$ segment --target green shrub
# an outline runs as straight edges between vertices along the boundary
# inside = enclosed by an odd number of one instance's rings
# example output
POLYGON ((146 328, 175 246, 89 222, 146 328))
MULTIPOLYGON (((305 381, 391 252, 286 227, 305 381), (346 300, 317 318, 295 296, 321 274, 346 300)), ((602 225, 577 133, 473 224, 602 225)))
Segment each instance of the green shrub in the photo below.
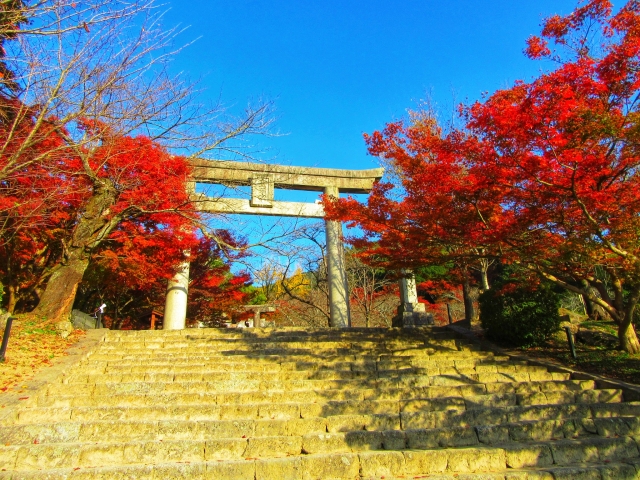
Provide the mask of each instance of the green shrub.
POLYGON ((545 342, 551 335, 559 330, 561 321, 558 313, 561 297, 550 285, 541 284, 533 288, 524 283, 515 283, 507 279, 506 281, 498 281, 493 287, 482 294, 479 299, 480 307, 480 321, 488 339, 518 347, 527 347, 539 345, 545 342))

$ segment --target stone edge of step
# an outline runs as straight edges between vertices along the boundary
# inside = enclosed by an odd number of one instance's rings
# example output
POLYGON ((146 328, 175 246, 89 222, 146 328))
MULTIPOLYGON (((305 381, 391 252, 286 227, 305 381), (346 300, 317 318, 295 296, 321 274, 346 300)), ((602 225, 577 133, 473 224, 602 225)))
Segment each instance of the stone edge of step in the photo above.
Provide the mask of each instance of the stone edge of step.
POLYGON ((594 380, 598 389, 621 389, 623 392, 624 402, 640 401, 640 385, 634 384, 620 380, 614 379, 599 375, 572 369, 552 361, 535 358, 525 355, 521 352, 500 347, 485 339, 478 338, 474 332, 458 325, 449 325, 447 328, 469 341, 480 346, 483 350, 492 352, 495 354, 509 356, 511 360, 525 360, 529 365, 546 367, 549 372, 569 373, 571 380, 594 380))
POLYGON ((99 344, 104 341, 108 329, 93 329, 87 331, 85 336, 66 350, 65 355, 55 358, 52 365, 39 371, 30 379, 23 384, 27 387, 19 392, 7 392, 0 394, 0 425, 12 425, 18 417, 19 412, 22 408, 36 405, 38 397, 45 394, 48 385, 55 382, 71 371, 73 367, 92 354, 99 344))

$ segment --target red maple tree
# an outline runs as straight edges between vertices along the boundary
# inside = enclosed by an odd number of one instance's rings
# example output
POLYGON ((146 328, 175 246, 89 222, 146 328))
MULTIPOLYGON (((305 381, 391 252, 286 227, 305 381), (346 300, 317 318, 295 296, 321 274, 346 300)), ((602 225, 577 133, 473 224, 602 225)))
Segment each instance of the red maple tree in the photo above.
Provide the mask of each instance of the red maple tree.
POLYGON ((245 313, 241 306, 248 303, 250 295, 245 289, 251 282, 251 276, 246 272, 232 273, 230 266, 232 262, 246 256, 246 251, 242 249, 244 242, 236 238, 228 231, 216 231, 217 239, 202 237, 199 243, 191 252, 190 281, 189 290, 188 317, 190 322, 199 322, 208 326, 221 326, 225 322, 230 321, 233 316, 245 313), (227 247, 222 249, 223 244, 227 247))
MULTIPOLYGON (((13 231, 3 231, 3 281, 15 295, 9 302, 15 307, 20 292, 26 294, 28 303, 38 303, 34 313, 53 321, 65 318, 70 313, 78 286, 93 255, 99 251, 106 263, 110 254, 113 259, 120 258, 124 247, 131 266, 144 255, 150 244, 162 237, 167 248, 155 249, 154 267, 171 272, 171 266, 183 260, 185 251, 197 244, 192 221, 194 214, 186 187, 190 166, 185 158, 169 154, 164 148, 145 137, 124 137, 112 134, 102 125, 81 125, 95 136, 100 133, 101 141, 89 144, 65 143, 66 132, 60 127, 53 128, 34 149, 41 149, 49 154, 48 161, 22 162, 22 167, 6 177, 0 195, 0 203, 6 206, 2 214, 6 223, 14 224, 13 231), (113 250, 101 248, 110 243, 118 246, 113 250), (50 142, 60 142, 53 151, 50 142)), ((12 159, 10 151, 0 158, 1 166, 8 166, 12 159)))
POLYGON ((631 353, 640 352, 640 346, 632 324, 635 309, 640 297, 640 245, 637 240, 640 218, 638 98, 640 91, 640 1, 629 1, 615 14, 608 0, 585 1, 571 15, 551 17, 544 22, 541 37, 530 37, 526 53, 532 58, 552 58, 560 66, 530 82, 520 82, 462 110, 466 128, 443 134, 436 122, 394 123, 367 138, 371 154, 391 159, 400 173, 405 196, 400 202, 390 199, 388 186, 378 186, 366 207, 348 199, 326 207, 331 217, 349 220, 363 228, 371 259, 382 259, 385 263, 409 267, 452 255, 470 260, 491 254, 525 265, 537 274, 581 295, 604 309, 617 324, 620 347, 631 353))
MULTIPOLYGON (((110 329, 129 328, 148 328, 149 325, 140 324, 140 319, 152 310, 163 311, 168 280, 174 273, 172 266, 177 259, 182 259, 182 252, 173 237, 183 232, 175 232, 168 228, 160 229, 153 225, 143 226, 130 222, 123 222, 92 256, 89 266, 84 276, 74 306, 80 310, 90 312, 103 302, 107 305, 105 319, 110 329)), ((223 252, 218 241, 205 237, 201 237, 191 245, 189 254, 190 272, 188 307, 188 319, 191 324, 199 322, 217 326, 224 321, 243 304, 247 302, 248 295, 243 290, 250 278, 246 273, 232 274, 230 268, 231 262, 241 253, 223 252)), ((216 232, 224 236, 226 245, 242 246, 226 232, 216 232)))

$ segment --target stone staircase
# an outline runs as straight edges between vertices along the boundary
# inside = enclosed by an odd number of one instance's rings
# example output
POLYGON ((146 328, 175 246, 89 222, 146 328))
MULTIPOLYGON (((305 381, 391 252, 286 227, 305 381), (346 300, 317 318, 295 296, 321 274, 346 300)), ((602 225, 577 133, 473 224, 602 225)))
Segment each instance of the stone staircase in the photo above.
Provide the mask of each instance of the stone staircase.
POLYGON ((595 380, 573 379, 570 372, 557 371, 486 351, 448 331, 434 327, 405 331, 398 329, 305 330, 292 328, 255 330, 210 329, 175 331, 104 332, 104 338, 86 358, 0 426, 0 479, 265 479, 397 479, 401 478, 474 479, 640 479, 640 402, 626 401, 623 389, 597 388, 595 380))

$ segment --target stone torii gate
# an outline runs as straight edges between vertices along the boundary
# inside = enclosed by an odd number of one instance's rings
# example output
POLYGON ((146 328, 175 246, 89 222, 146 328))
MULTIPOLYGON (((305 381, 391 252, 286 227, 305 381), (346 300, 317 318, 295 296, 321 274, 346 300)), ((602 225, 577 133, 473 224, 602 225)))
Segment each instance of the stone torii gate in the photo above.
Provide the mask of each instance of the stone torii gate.
MULTIPOLYGON (((219 184, 251 187, 251 199, 211 198, 201 194, 194 194, 198 210, 205 212, 236 214, 248 214, 320 218, 324 218, 324 208, 318 203, 274 201, 274 188, 322 192, 327 195, 338 198, 340 193, 369 193, 375 183, 382 177, 384 169, 350 170, 275 165, 242 162, 201 160, 193 160, 192 189, 195 193, 195 183, 219 184)), ((330 326, 335 327, 349 327, 351 324, 341 222, 325 220, 328 279, 330 302, 330 326)), ((168 282, 163 329, 185 329, 189 273, 189 263, 183 263, 181 270, 168 282)))

